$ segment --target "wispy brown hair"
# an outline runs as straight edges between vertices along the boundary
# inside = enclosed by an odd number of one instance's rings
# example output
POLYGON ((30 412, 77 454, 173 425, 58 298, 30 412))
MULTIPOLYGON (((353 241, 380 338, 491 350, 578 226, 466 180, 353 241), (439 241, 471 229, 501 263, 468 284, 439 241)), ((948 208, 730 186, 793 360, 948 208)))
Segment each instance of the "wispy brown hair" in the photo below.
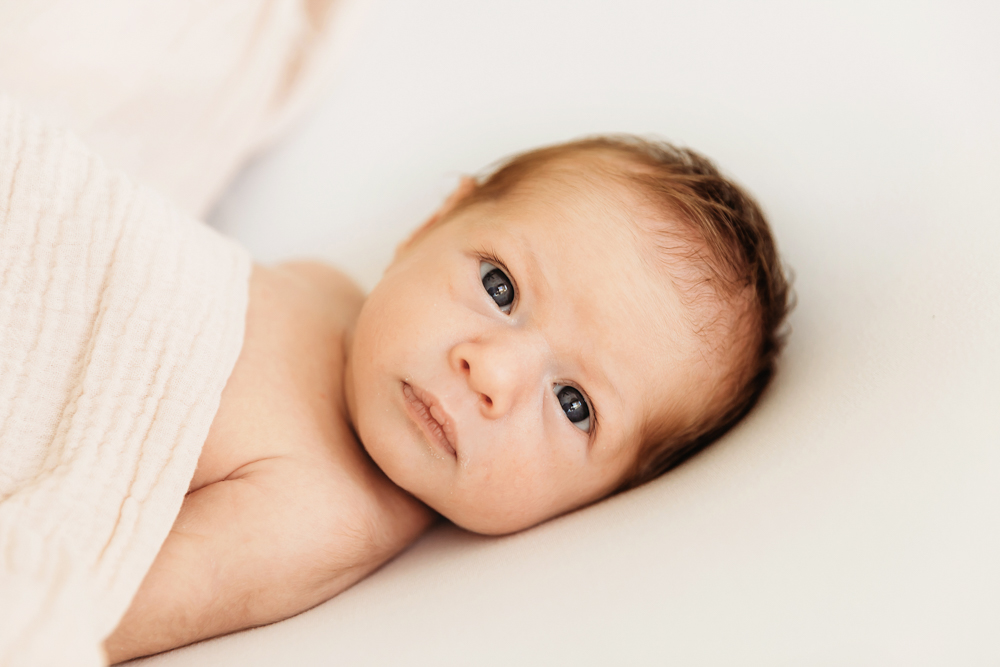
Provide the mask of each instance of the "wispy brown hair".
MULTIPOLYGON (((482 202, 500 200, 555 161, 586 155, 601 155, 621 158, 604 164, 604 171, 611 167, 614 176, 629 186, 655 211, 663 224, 653 231, 653 243, 674 270, 679 262, 696 263, 695 276, 677 285, 690 301, 713 302, 712 312, 731 311, 720 331, 729 338, 720 343, 734 358, 730 370, 720 382, 713 409, 679 427, 666 428, 653 420, 642 429, 642 441, 637 460, 618 490, 641 485, 682 463, 720 437, 751 410, 775 374, 776 359, 784 340, 783 323, 789 308, 789 286, 768 224, 757 202, 739 186, 722 175, 710 160, 690 149, 631 135, 597 136, 537 149, 508 158, 478 180, 476 189, 461 202, 454 212, 482 202)), ((703 335, 721 318, 709 315, 699 326, 703 335)))

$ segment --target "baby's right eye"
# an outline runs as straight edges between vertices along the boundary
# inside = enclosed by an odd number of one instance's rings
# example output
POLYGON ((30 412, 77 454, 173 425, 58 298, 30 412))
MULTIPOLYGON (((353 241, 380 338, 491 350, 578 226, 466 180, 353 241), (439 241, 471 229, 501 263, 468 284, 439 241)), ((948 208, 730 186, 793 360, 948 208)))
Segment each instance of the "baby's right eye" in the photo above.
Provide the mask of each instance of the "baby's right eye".
POLYGON ((503 313, 510 313, 515 294, 513 283, 503 271, 489 262, 481 261, 480 266, 480 273, 483 287, 503 313))

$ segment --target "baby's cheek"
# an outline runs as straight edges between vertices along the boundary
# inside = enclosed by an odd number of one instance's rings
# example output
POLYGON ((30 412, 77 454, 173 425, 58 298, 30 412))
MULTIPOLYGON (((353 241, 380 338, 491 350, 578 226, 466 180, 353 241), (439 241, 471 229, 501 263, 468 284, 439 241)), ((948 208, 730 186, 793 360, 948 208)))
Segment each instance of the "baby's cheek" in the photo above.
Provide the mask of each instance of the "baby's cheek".
POLYGON ((521 515, 534 514, 542 511, 556 499, 562 486, 554 472, 538 458, 527 455, 523 455, 509 461, 501 468, 494 471, 478 490, 484 508, 500 513, 521 515))

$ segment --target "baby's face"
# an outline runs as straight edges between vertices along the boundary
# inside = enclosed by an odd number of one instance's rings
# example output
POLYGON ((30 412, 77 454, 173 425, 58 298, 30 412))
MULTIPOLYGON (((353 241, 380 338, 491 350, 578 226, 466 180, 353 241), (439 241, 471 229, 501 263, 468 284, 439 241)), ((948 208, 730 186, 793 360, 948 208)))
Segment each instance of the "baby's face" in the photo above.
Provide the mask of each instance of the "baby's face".
POLYGON ((697 341, 671 282, 641 246, 644 239, 614 189, 577 196, 566 183, 548 189, 543 181, 530 197, 470 206, 443 223, 422 231, 404 247, 365 303, 353 337, 346 382, 351 417, 363 444, 377 465, 392 481, 459 525, 481 533, 511 533, 596 500, 615 490, 637 457, 641 426, 650 419, 670 419, 688 409, 699 384, 697 341))

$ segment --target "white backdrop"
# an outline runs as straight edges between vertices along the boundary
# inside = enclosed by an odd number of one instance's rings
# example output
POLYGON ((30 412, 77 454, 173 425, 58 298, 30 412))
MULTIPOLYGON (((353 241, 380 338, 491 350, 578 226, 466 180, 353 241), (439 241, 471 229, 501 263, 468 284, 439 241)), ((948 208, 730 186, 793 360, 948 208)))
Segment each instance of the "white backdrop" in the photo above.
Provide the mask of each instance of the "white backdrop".
POLYGON ((673 2, 661 0, 373 1, 346 7, 340 66, 330 96, 295 132, 250 167, 213 214, 213 223, 243 241, 261 262, 319 255, 371 287, 400 238, 434 208, 461 173, 476 171, 505 154, 590 133, 623 131, 657 135, 702 150, 756 194, 766 209, 795 282, 799 303, 791 318, 793 333, 776 382, 752 417, 706 453, 652 485, 521 534, 493 540, 441 527, 365 582, 298 618, 148 659, 148 665, 345 665, 676 664, 687 665, 998 664, 1000 657, 1000 384, 1000 61, 1000 4, 993 2, 673 2))

